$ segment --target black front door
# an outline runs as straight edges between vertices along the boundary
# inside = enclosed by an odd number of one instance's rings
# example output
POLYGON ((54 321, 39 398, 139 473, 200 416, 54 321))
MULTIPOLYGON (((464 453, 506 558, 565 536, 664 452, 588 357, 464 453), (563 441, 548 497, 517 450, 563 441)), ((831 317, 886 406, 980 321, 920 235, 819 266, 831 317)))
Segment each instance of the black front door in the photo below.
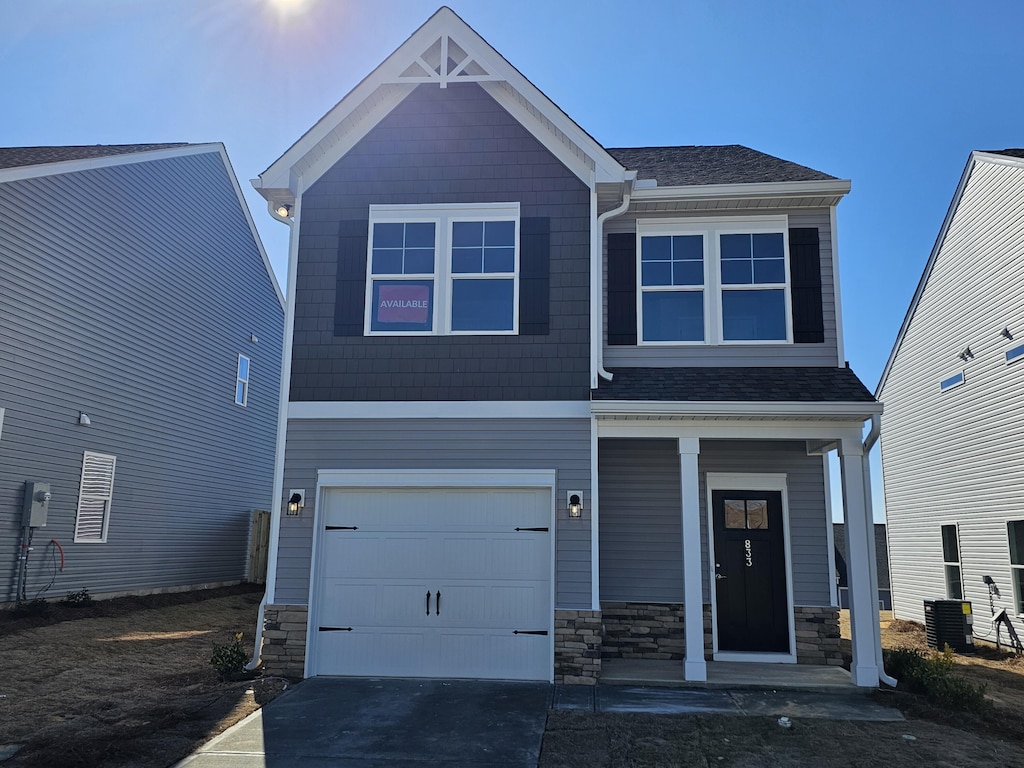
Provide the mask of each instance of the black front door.
POLYGON ((718 649, 722 651, 788 653, 790 649, 782 504, 781 491, 714 491, 712 495, 713 508, 718 649))

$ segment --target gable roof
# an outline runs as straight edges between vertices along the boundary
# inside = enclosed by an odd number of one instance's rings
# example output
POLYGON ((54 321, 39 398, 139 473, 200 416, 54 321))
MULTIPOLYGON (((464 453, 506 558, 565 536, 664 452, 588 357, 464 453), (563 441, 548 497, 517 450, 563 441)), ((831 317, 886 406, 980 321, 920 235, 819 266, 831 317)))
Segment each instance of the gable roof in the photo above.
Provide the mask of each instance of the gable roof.
POLYGON ((1007 149, 989 152, 976 150, 971 152, 952 199, 916 289, 875 390, 876 397, 880 396, 899 350, 906 335, 939 253, 944 245, 945 238, 961 200, 972 172, 977 164, 983 162, 995 165, 1010 166, 1020 168, 1024 167, 1024 149, 1007 149))
POLYGON ((739 145, 696 146, 609 148, 608 152, 627 168, 637 171, 638 180, 655 179, 659 186, 684 186, 799 181, 838 180, 837 177, 739 145))
POLYGON ((251 184, 271 202, 292 202, 298 193, 299 177, 304 187, 311 185, 421 83, 433 83, 444 89, 451 83, 466 82, 477 83, 585 183, 620 182, 633 177, 598 142, 569 117, 453 11, 445 5, 433 15, 251 184))
POLYGON ((226 151, 223 143, 181 143, 114 145, 52 146, 0 148, 0 184, 31 178, 57 175, 106 167, 200 154, 213 153, 219 156, 236 196, 240 210, 244 217, 281 306, 285 306, 285 299, 226 151))
POLYGON ((186 142, 174 143, 115 145, 44 146, 0 148, 0 168, 8 168, 96 158, 145 152, 155 150, 187 146, 186 142))

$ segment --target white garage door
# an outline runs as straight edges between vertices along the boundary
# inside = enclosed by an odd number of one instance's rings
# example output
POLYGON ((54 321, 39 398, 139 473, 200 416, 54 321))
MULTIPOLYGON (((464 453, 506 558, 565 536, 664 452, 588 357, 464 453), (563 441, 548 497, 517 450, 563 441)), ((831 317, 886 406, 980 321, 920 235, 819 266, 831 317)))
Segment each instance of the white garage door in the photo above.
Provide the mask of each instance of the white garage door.
POLYGON ((552 673, 550 491, 546 489, 499 489, 402 488, 396 489, 331 489, 324 493, 317 577, 313 675, 487 678, 549 680, 552 673))

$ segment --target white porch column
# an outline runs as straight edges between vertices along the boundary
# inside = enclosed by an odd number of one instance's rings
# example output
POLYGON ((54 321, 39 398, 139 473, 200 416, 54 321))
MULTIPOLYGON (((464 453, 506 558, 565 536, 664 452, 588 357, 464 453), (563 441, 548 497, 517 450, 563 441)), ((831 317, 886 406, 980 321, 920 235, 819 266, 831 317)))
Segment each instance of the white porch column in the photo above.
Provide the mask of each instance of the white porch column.
POLYGON ((698 470, 699 438, 679 438, 678 443, 681 478, 681 529, 683 564, 684 594, 685 647, 684 678, 689 681, 706 681, 707 673, 704 655, 704 636, 699 491, 698 470))
POLYGON ((851 630, 852 663, 851 676, 855 685, 875 688, 878 684, 877 650, 878 632, 875 628, 878 623, 877 592, 871 593, 873 560, 871 553, 874 532, 866 490, 868 457, 864 453, 862 444, 858 436, 840 440, 840 458, 844 507, 851 630))

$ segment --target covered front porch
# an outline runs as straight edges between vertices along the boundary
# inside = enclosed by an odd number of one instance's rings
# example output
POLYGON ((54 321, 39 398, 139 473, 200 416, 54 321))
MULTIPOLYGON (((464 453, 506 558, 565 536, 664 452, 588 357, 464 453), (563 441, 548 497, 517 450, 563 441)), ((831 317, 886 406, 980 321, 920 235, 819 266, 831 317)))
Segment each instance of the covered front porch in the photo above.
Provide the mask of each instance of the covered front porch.
POLYGON ((737 687, 877 687, 880 659, 871 511, 863 423, 881 410, 877 403, 607 402, 593 402, 598 481, 593 512, 594 561, 593 605, 602 622, 600 683, 737 687), (852 667, 844 670, 838 652, 838 603, 835 587, 826 455, 839 452, 848 550, 851 562, 852 667))

